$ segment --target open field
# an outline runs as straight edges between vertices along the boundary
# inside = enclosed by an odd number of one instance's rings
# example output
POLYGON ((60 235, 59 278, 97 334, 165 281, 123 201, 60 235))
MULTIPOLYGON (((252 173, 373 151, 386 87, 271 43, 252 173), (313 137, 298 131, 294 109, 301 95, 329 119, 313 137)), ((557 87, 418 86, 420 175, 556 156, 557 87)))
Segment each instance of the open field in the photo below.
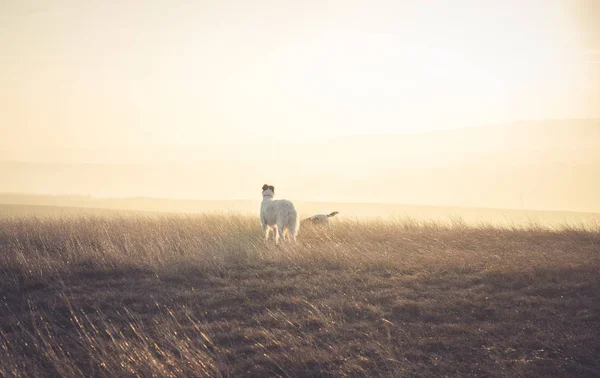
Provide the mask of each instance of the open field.
POLYGON ((300 376, 526 376, 579 377, 600 376, 600 229, 469 226, 460 220, 447 224, 411 220, 367 221, 340 220, 328 234, 319 229, 301 228, 298 246, 276 246, 264 244, 256 217, 204 215, 127 216, 98 214, 63 217, 0 216, 0 376, 300 376))

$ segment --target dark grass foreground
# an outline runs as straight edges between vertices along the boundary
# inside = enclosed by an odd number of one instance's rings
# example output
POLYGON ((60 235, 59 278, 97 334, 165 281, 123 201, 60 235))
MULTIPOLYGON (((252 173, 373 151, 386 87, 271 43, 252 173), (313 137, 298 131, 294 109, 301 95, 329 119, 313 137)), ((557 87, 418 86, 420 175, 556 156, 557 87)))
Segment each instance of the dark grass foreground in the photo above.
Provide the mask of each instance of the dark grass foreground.
POLYGON ((395 376, 524 376, 573 377, 600 376, 600 231, 525 229, 470 228, 459 222, 449 226, 402 221, 386 223, 339 223, 329 234, 302 228, 298 246, 277 248, 263 243, 257 219, 238 217, 202 216, 154 218, 0 219, 0 376, 257 376, 395 376))

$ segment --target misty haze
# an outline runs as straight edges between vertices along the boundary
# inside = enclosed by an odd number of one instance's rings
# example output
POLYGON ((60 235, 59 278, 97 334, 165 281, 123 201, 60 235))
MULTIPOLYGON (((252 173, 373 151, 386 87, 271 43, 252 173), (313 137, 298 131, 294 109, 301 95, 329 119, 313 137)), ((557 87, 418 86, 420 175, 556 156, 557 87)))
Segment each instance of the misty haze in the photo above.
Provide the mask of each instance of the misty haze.
POLYGON ((278 1, 206 0, 200 1, 0 0, 0 377, 599 377, 600 369, 600 2, 593 0, 384 0, 278 1))
POLYGON ((258 201, 256 194, 257 182, 276 182, 287 197, 305 202, 301 209, 309 214, 322 208, 342 207, 344 216, 396 217, 405 216, 438 218, 458 215, 470 220, 494 221, 498 219, 519 221, 535 219, 550 222, 586 221, 598 218, 591 215, 577 217, 566 213, 559 217, 556 211, 590 213, 600 212, 600 133, 600 120, 573 120, 523 122, 406 134, 367 134, 359 136, 342 136, 320 142, 297 144, 216 144, 176 146, 162 145, 125 149, 46 148, 26 151, 4 150, 0 174, 11 179, 0 182, 0 191, 11 195, 0 196, 0 202, 40 205, 99 207, 176 212, 231 211, 254 212, 258 201), (367 207, 366 203, 433 206, 437 211, 399 206, 367 207), (471 209, 497 209, 495 217, 480 211, 478 218, 471 209), (89 197, 87 201, 75 201, 64 196, 89 197), (555 212, 552 217, 531 210, 555 212), (53 200, 44 200, 38 195, 53 196, 53 200), (264 156, 274 157, 265 164, 264 156), (37 194, 30 197, 16 194, 37 194))

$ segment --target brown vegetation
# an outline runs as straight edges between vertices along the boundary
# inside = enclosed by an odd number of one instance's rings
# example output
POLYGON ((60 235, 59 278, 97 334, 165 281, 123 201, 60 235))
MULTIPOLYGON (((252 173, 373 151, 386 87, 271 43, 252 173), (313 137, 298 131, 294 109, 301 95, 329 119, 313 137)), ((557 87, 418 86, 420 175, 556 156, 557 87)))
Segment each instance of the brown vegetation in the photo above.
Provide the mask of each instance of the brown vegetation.
POLYGON ((0 376, 16 376, 362 376, 600 376, 600 230, 470 227, 459 221, 451 225, 411 221, 367 222, 338 222, 331 231, 302 228, 298 245, 277 247, 263 243, 258 219, 239 216, 138 216, 130 217, 84 216, 77 218, 0 218, 0 376))

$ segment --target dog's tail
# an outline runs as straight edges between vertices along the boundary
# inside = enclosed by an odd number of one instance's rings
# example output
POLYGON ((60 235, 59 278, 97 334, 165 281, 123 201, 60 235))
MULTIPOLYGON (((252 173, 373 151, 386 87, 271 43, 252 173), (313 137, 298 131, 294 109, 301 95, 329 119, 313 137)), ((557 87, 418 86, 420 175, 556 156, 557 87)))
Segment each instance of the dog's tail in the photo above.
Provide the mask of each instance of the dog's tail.
POLYGON ((335 211, 327 215, 328 218, 332 217, 340 213, 337 211, 335 211))

